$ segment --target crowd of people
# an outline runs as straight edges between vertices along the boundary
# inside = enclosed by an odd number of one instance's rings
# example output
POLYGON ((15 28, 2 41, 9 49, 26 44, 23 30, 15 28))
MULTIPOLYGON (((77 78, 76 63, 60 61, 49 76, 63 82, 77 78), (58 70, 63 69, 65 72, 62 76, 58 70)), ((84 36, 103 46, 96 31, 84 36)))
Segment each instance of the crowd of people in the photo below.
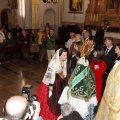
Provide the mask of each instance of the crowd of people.
MULTIPOLYGON (((70 39, 63 45, 68 49, 60 48, 55 51, 56 47, 55 46, 55 42, 54 29, 47 25, 44 32, 39 31, 39 35, 36 30, 32 30, 29 41, 25 30, 19 30, 23 33, 15 33, 22 37, 22 40, 16 40, 18 44, 21 44, 21 50, 25 59, 27 59, 29 48, 30 46, 30 50, 33 54, 34 58, 36 58, 38 52, 41 50, 41 56, 40 61, 42 61, 45 53, 47 52, 48 66, 45 74, 36 94, 37 100, 37 106, 39 106, 39 112, 37 112, 37 118, 36 115, 36 111, 33 116, 32 116, 34 120, 76 120, 119 120, 120 116, 120 111, 119 113, 120 105, 119 99, 120 97, 119 92, 120 85, 119 87, 120 71, 120 43, 114 46, 112 37, 106 37, 104 40, 103 34, 100 38, 99 33, 104 34, 99 31, 103 31, 101 30, 97 31, 95 37, 95 42, 91 36, 90 29, 84 30, 82 34, 78 33, 70 32, 70 39), (66 82, 67 72, 67 58, 68 60, 68 67, 70 71, 70 78, 68 78, 68 83, 66 82), (94 112, 97 112, 95 117, 94 112)), ((5 111, 9 112, 13 115, 12 111, 9 111, 10 107, 14 106, 13 104, 7 105, 11 99, 18 101, 15 98, 21 99, 23 102, 23 98, 17 97, 9 98, 5 106, 5 111)), ((4 37, 3 43, 8 44, 15 44, 12 39, 11 42, 6 42, 7 38, 4 37)), ((24 100, 25 105, 23 110, 26 110, 28 106, 27 102, 24 100)), ((28 110, 21 116, 25 119, 27 115, 28 110)), ((9 118, 5 113, 5 118, 9 120, 14 120, 9 118)), ((9 39, 12 33, 8 32, 7 35, 9 39)), ((18 111, 14 111, 15 113, 18 111)))
MULTIPOLYGON (((17 46, 19 54, 16 55, 21 55, 24 60, 28 59, 29 52, 30 53, 32 53, 33 57, 34 60, 39 59, 41 63, 42 62, 44 57, 46 56, 46 60, 50 61, 53 56, 55 52, 55 40, 54 29, 52 28, 50 28, 49 24, 46 24, 46 25, 43 31, 41 30, 32 29, 31 31, 29 30, 21 29, 17 23, 16 26, 13 30, 10 31, 10 30, 7 31, 4 26, 0 28, 0 47, 3 47, 1 48, 7 47, 11 48, 12 47, 17 46), (47 56, 45 55, 47 54, 47 56)), ((1 50, 0 56, 0 60, 4 59, 4 52, 3 54, 1 50)))

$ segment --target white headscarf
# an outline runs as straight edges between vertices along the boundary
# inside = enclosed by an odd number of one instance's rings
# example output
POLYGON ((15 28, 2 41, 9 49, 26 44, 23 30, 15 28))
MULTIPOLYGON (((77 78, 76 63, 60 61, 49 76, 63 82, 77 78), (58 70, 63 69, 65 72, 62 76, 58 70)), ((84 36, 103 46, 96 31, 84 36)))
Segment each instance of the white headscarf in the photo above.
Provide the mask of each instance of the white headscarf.
MULTIPOLYGON (((43 83, 47 84, 45 85, 54 84, 55 80, 55 77, 56 73, 60 66, 60 61, 59 57, 60 59, 59 53, 60 49, 58 49, 54 55, 52 59, 48 65, 48 67, 43 79, 43 83)), ((66 78, 67 72, 66 63, 67 61, 68 60, 64 61, 63 66, 63 74, 66 78)))

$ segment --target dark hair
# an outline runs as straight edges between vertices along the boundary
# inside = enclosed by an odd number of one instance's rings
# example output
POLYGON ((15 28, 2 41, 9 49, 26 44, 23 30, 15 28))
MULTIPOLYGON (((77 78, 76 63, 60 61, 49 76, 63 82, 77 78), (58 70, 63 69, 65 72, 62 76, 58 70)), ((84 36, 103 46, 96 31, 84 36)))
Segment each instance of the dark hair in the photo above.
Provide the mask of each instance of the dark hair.
POLYGON ((54 28, 51 28, 49 29, 54 31, 54 28))
POLYGON ((95 59, 96 62, 101 62, 105 61, 105 52, 103 48, 97 47, 99 48, 95 48, 95 50, 97 53, 97 57, 95 59))
POLYGON ((74 46, 75 45, 77 45, 78 49, 79 52, 83 43, 81 42, 75 42, 74 46))
POLYGON ((61 48, 60 47, 59 56, 61 56, 63 52, 67 52, 65 49, 61 48))
POLYGON ((120 43, 116 45, 120 50, 120 43))
POLYGON ((113 38, 111 37, 106 37, 105 40, 107 39, 111 41, 112 42, 113 42, 113 38))
POLYGON ((30 106, 28 102, 24 110, 19 113, 14 115, 10 115, 7 110, 6 107, 6 103, 4 106, 4 118, 8 119, 9 120, 23 120, 28 112, 29 112, 29 108, 30 106))

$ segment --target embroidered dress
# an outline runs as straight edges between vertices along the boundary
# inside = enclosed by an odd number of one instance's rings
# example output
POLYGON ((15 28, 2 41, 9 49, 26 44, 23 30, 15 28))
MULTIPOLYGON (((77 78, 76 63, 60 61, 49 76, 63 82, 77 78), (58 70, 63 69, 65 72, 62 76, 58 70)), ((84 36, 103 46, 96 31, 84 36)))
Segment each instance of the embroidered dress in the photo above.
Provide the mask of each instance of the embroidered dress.
POLYGON ((69 80, 68 85, 64 90, 58 102, 60 104, 62 104, 68 102, 72 105, 73 109, 74 110, 78 112, 85 120, 93 120, 94 114, 94 105, 95 107, 97 104, 96 93, 96 89, 95 85, 94 76, 92 71, 89 65, 88 60, 85 60, 85 58, 80 58, 78 61, 76 66, 69 80), (89 112, 92 111, 93 111, 93 112, 89 112), (92 105, 93 107, 91 107, 92 105))
POLYGON ((108 76, 105 90, 103 96, 102 100, 100 104, 100 106, 98 110, 97 114, 94 120, 120 120, 120 91, 119 93, 120 89, 120 61, 118 61, 114 66, 109 75, 108 76))
POLYGON ((61 73, 61 71, 66 78, 66 61, 64 61, 63 66, 60 65, 59 58, 59 50, 61 49, 57 50, 57 51, 52 59, 49 64, 46 72, 43 79, 42 83, 41 83, 36 95, 38 100, 40 103, 41 106, 40 117, 41 115, 44 120, 57 120, 57 119, 61 113, 60 110, 60 104, 59 106, 58 101, 64 88, 66 85, 66 81, 59 76, 59 73, 61 73), (53 87, 52 94, 49 90, 49 86, 47 85, 52 84, 53 84, 53 87))

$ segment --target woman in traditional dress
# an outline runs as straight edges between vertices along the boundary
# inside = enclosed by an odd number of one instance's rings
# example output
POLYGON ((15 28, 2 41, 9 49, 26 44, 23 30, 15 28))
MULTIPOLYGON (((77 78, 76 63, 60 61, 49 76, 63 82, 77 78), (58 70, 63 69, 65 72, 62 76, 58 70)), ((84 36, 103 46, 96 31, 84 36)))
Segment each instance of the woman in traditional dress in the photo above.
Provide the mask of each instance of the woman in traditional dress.
POLYGON ((64 49, 60 48, 62 49, 58 49, 52 59, 49 64, 46 72, 43 79, 42 83, 41 83, 36 95, 39 102, 40 102, 41 106, 41 110, 40 114, 43 118, 45 120, 57 120, 58 116, 61 114, 60 109, 60 104, 59 106, 58 101, 64 88, 66 85, 66 83, 65 78, 67 73, 66 66, 67 57, 67 53, 64 49))
POLYGON ((120 120, 120 91, 119 93, 120 89, 120 61, 116 62, 116 63, 111 71, 108 76, 106 84, 106 87, 101 101, 100 106, 98 110, 97 114, 94 120, 120 120))
POLYGON ((91 49, 91 48, 89 40, 86 40, 81 49, 81 57, 78 61, 76 66, 68 82, 68 86, 64 88, 64 89, 60 98, 58 102, 59 104, 63 104, 64 103, 69 102, 73 108, 73 110, 78 112, 82 117, 85 120, 93 120, 94 118, 94 106, 98 105, 97 104, 96 93, 96 88, 95 84, 94 75, 89 65, 89 63, 87 59, 85 59, 88 54, 89 56, 91 49))
POLYGON ((90 66, 93 72, 95 77, 96 87, 96 94, 98 102, 100 102, 101 98, 102 86, 103 82, 103 78, 102 77, 106 69, 105 54, 104 49, 100 48, 96 48, 94 53, 94 57, 90 64, 90 66))

